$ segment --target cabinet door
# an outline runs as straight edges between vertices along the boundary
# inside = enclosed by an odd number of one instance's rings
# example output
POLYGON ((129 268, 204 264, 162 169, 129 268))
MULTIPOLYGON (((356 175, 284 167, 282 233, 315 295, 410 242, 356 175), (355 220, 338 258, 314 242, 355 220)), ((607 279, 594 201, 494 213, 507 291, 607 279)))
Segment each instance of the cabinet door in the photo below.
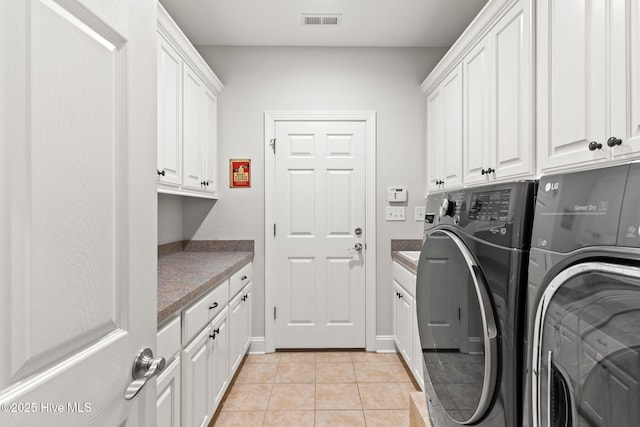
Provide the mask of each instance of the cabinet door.
POLYGON ((250 282, 245 287, 243 291, 244 296, 244 300, 242 305, 243 315, 243 341, 241 359, 245 355, 249 348, 251 343, 251 329, 252 315, 251 317, 252 309, 252 283, 250 282))
POLYGON ((225 308, 212 322, 212 335, 214 336, 211 340, 210 350, 211 352, 209 360, 210 384, 211 390, 209 400, 211 405, 209 409, 209 414, 213 415, 221 401, 228 386, 230 378, 229 368, 229 356, 230 352, 229 345, 229 326, 228 309, 225 308))
POLYGON ((201 158, 202 180, 204 183, 203 190, 210 192, 215 193, 217 184, 216 177, 216 162, 217 142, 216 138, 217 120, 217 100, 215 95, 209 90, 203 91, 203 106, 201 130, 202 139, 201 144, 202 160, 201 158))
POLYGON ((182 60, 174 49, 162 36, 158 36, 158 92, 157 96, 158 108, 157 138, 158 142, 157 159, 157 167, 159 172, 164 172, 164 175, 158 175, 159 182, 167 184, 178 185, 182 184, 182 140, 181 127, 182 95, 182 60))
POLYGON ((230 331, 229 344, 230 349, 229 370, 233 375, 235 373, 242 359, 243 335, 243 305, 244 307, 242 290, 233 298, 229 304, 229 327, 230 331))
POLYGON ((173 361, 157 378, 157 398, 156 409, 157 417, 156 426, 161 427, 179 427, 181 424, 181 372, 180 358, 176 357, 173 361))
POLYGON ((415 379, 419 385, 424 391, 424 383, 423 360, 423 356, 420 338, 418 329, 417 324, 417 315, 414 307, 413 314, 413 349, 414 353, 413 360, 412 372, 415 379))
POLYGON ((640 151, 640 3, 636 1, 612 1, 610 10, 611 22, 610 28, 611 64, 611 82, 610 86, 611 98, 611 128, 609 135, 622 139, 622 144, 613 148, 613 154, 615 158, 622 158, 635 157, 640 151))
POLYGON ((462 93, 462 66, 459 66, 452 70, 442 83, 442 103, 441 128, 444 133, 441 139, 439 162, 441 169, 440 174, 445 178, 441 178, 444 182, 443 187, 447 189, 462 186, 462 146, 463 142, 462 133, 463 102, 462 93))
POLYGON ((492 161, 495 157, 491 141, 490 126, 491 109, 490 88, 491 81, 490 76, 490 68, 491 62, 488 38, 483 38, 467 55, 463 60, 463 76, 464 80, 463 89, 463 123, 464 183, 470 183, 483 182, 489 180, 489 175, 481 172, 489 168, 495 169, 496 165, 492 161))
POLYGON ((392 288, 393 294, 393 338, 397 348, 400 353, 401 351, 400 346, 401 348, 400 315, 401 311, 400 307, 399 296, 399 291, 400 287, 394 279, 392 288))
POLYGON ((206 425, 210 415, 210 398, 211 394, 209 366, 210 344, 211 327, 207 327, 183 350, 182 363, 183 363, 182 406, 184 425, 188 427, 206 425))
POLYGON ((443 150, 441 135, 442 131, 440 128, 442 120, 441 118, 442 114, 441 99, 442 99, 440 86, 427 96, 427 140, 426 149, 427 179, 427 192, 438 191, 440 187, 439 182, 444 179, 441 174, 440 157, 439 152, 443 150))
POLYGON ((530 8, 528 2, 520 1, 513 6, 500 20, 490 34, 492 51, 494 59, 493 82, 495 105, 494 115, 491 119, 492 133, 491 142, 495 145, 494 158, 489 166, 497 170, 491 177, 502 178, 529 174, 533 172, 533 150, 531 120, 533 109, 531 98, 532 81, 531 72, 530 8))
POLYGON ((202 190, 201 163, 201 149, 202 145, 201 128, 203 107, 202 106, 205 87, 203 82, 191 68, 185 63, 183 69, 183 145, 183 186, 188 188, 202 190))
POLYGON ((462 168, 461 164, 462 154, 462 67, 460 66, 451 72, 433 92, 428 96, 427 105, 427 192, 436 191, 440 189, 460 187, 462 183, 462 168))
POLYGON ((611 149, 606 145, 607 131, 607 89, 606 22, 608 1, 592 1, 574 0, 568 1, 538 0, 537 63, 538 125, 537 144, 540 148, 541 170, 564 166, 601 161, 609 158, 611 149), (591 152, 588 147, 591 140, 602 144, 602 148, 591 152))
POLYGON ((414 333, 413 326, 413 322, 414 300, 412 296, 402 288, 398 289, 400 294, 399 303, 400 312, 399 317, 399 332, 401 344, 400 349, 402 355, 406 362, 407 366, 413 366, 414 349, 413 346, 413 337, 414 333))

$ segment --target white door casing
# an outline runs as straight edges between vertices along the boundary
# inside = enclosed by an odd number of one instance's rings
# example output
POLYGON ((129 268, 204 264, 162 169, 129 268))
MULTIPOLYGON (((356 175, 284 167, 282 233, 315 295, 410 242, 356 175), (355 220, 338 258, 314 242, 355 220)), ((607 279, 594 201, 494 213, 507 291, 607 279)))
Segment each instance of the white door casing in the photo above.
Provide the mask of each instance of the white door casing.
POLYGON ((156 1, 32 0, 0 3, 1 38, 0 113, 2 140, 0 151, 0 196, 0 403, 0 425, 155 425, 155 381, 148 383, 134 399, 126 402, 123 395, 132 380, 131 367, 138 350, 156 345, 157 204, 156 187, 156 1))
POLYGON ((283 122, 276 122, 275 183, 275 225, 281 228, 276 232, 273 258, 275 263, 276 307, 279 313, 276 319, 276 348, 344 348, 365 346, 364 261, 364 245, 366 241, 365 214, 365 122, 283 122), (363 246, 361 251, 353 249, 356 244, 363 246), (362 230, 360 236, 355 233, 356 227, 362 230))
POLYGON ((373 261, 375 252, 375 112, 266 112, 265 117, 265 132, 266 254, 265 289, 266 351, 289 347, 321 348, 326 347, 365 347, 369 350, 375 350, 375 266, 373 261), (278 290, 288 288, 287 281, 297 284, 290 301, 289 294, 278 290), (304 201, 289 205, 287 200, 292 191, 304 201), (363 244, 362 251, 349 250, 357 243, 363 244), (277 138, 275 155, 268 144, 277 138), (355 227, 363 228, 360 236, 355 235, 355 227), (273 232, 275 223, 278 227, 275 238, 273 232), (319 331, 311 336, 311 328, 319 331), (327 277, 329 285, 323 286, 327 277), (277 320, 274 315, 277 308, 277 320))

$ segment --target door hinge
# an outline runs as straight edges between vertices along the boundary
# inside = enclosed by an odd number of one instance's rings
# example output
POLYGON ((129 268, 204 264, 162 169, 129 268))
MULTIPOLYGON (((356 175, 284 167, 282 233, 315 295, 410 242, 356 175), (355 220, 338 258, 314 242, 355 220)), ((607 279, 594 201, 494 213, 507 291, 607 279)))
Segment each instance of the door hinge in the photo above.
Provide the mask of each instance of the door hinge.
POLYGON ((275 138, 270 140, 270 144, 268 144, 272 147, 274 155, 275 155, 276 151, 276 140, 275 138))
POLYGON ((275 321, 277 316, 276 313, 276 307, 274 306, 273 314, 274 318, 274 322, 275 321))

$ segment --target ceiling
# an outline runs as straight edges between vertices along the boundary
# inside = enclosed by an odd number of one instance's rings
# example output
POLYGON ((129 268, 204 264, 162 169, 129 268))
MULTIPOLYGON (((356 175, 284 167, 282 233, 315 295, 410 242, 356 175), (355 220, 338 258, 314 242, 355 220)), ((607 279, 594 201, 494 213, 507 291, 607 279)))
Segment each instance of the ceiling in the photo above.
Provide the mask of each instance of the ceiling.
POLYGON ((196 45, 257 46, 415 47, 450 47, 488 0, 159 0, 192 42, 196 45), (337 26, 320 25, 303 26, 302 14, 341 14, 342 23, 337 26))

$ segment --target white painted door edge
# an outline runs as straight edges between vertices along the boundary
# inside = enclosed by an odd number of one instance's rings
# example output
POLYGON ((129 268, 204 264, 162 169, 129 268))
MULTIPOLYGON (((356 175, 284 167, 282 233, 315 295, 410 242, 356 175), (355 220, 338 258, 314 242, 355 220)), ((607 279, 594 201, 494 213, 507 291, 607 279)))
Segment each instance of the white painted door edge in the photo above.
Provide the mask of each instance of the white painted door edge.
POLYGON ((270 143, 275 137, 275 121, 364 121, 366 125, 366 221, 365 228, 367 232, 365 257, 366 267, 365 276, 366 337, 366 351, 376 351, 376 254, 377 250, 376 237, 376 160, 377 142, 376 111, 301 111, 266 111, 264 118, 265 129, 264 133, 265 173, 264 181, 265 185, 265 340, 265 349, 267 353, 275 351, 274 296, 271 284, 273 267, 270 259, 273 248, 274 199, 275 167, 273 152, 270 143))

